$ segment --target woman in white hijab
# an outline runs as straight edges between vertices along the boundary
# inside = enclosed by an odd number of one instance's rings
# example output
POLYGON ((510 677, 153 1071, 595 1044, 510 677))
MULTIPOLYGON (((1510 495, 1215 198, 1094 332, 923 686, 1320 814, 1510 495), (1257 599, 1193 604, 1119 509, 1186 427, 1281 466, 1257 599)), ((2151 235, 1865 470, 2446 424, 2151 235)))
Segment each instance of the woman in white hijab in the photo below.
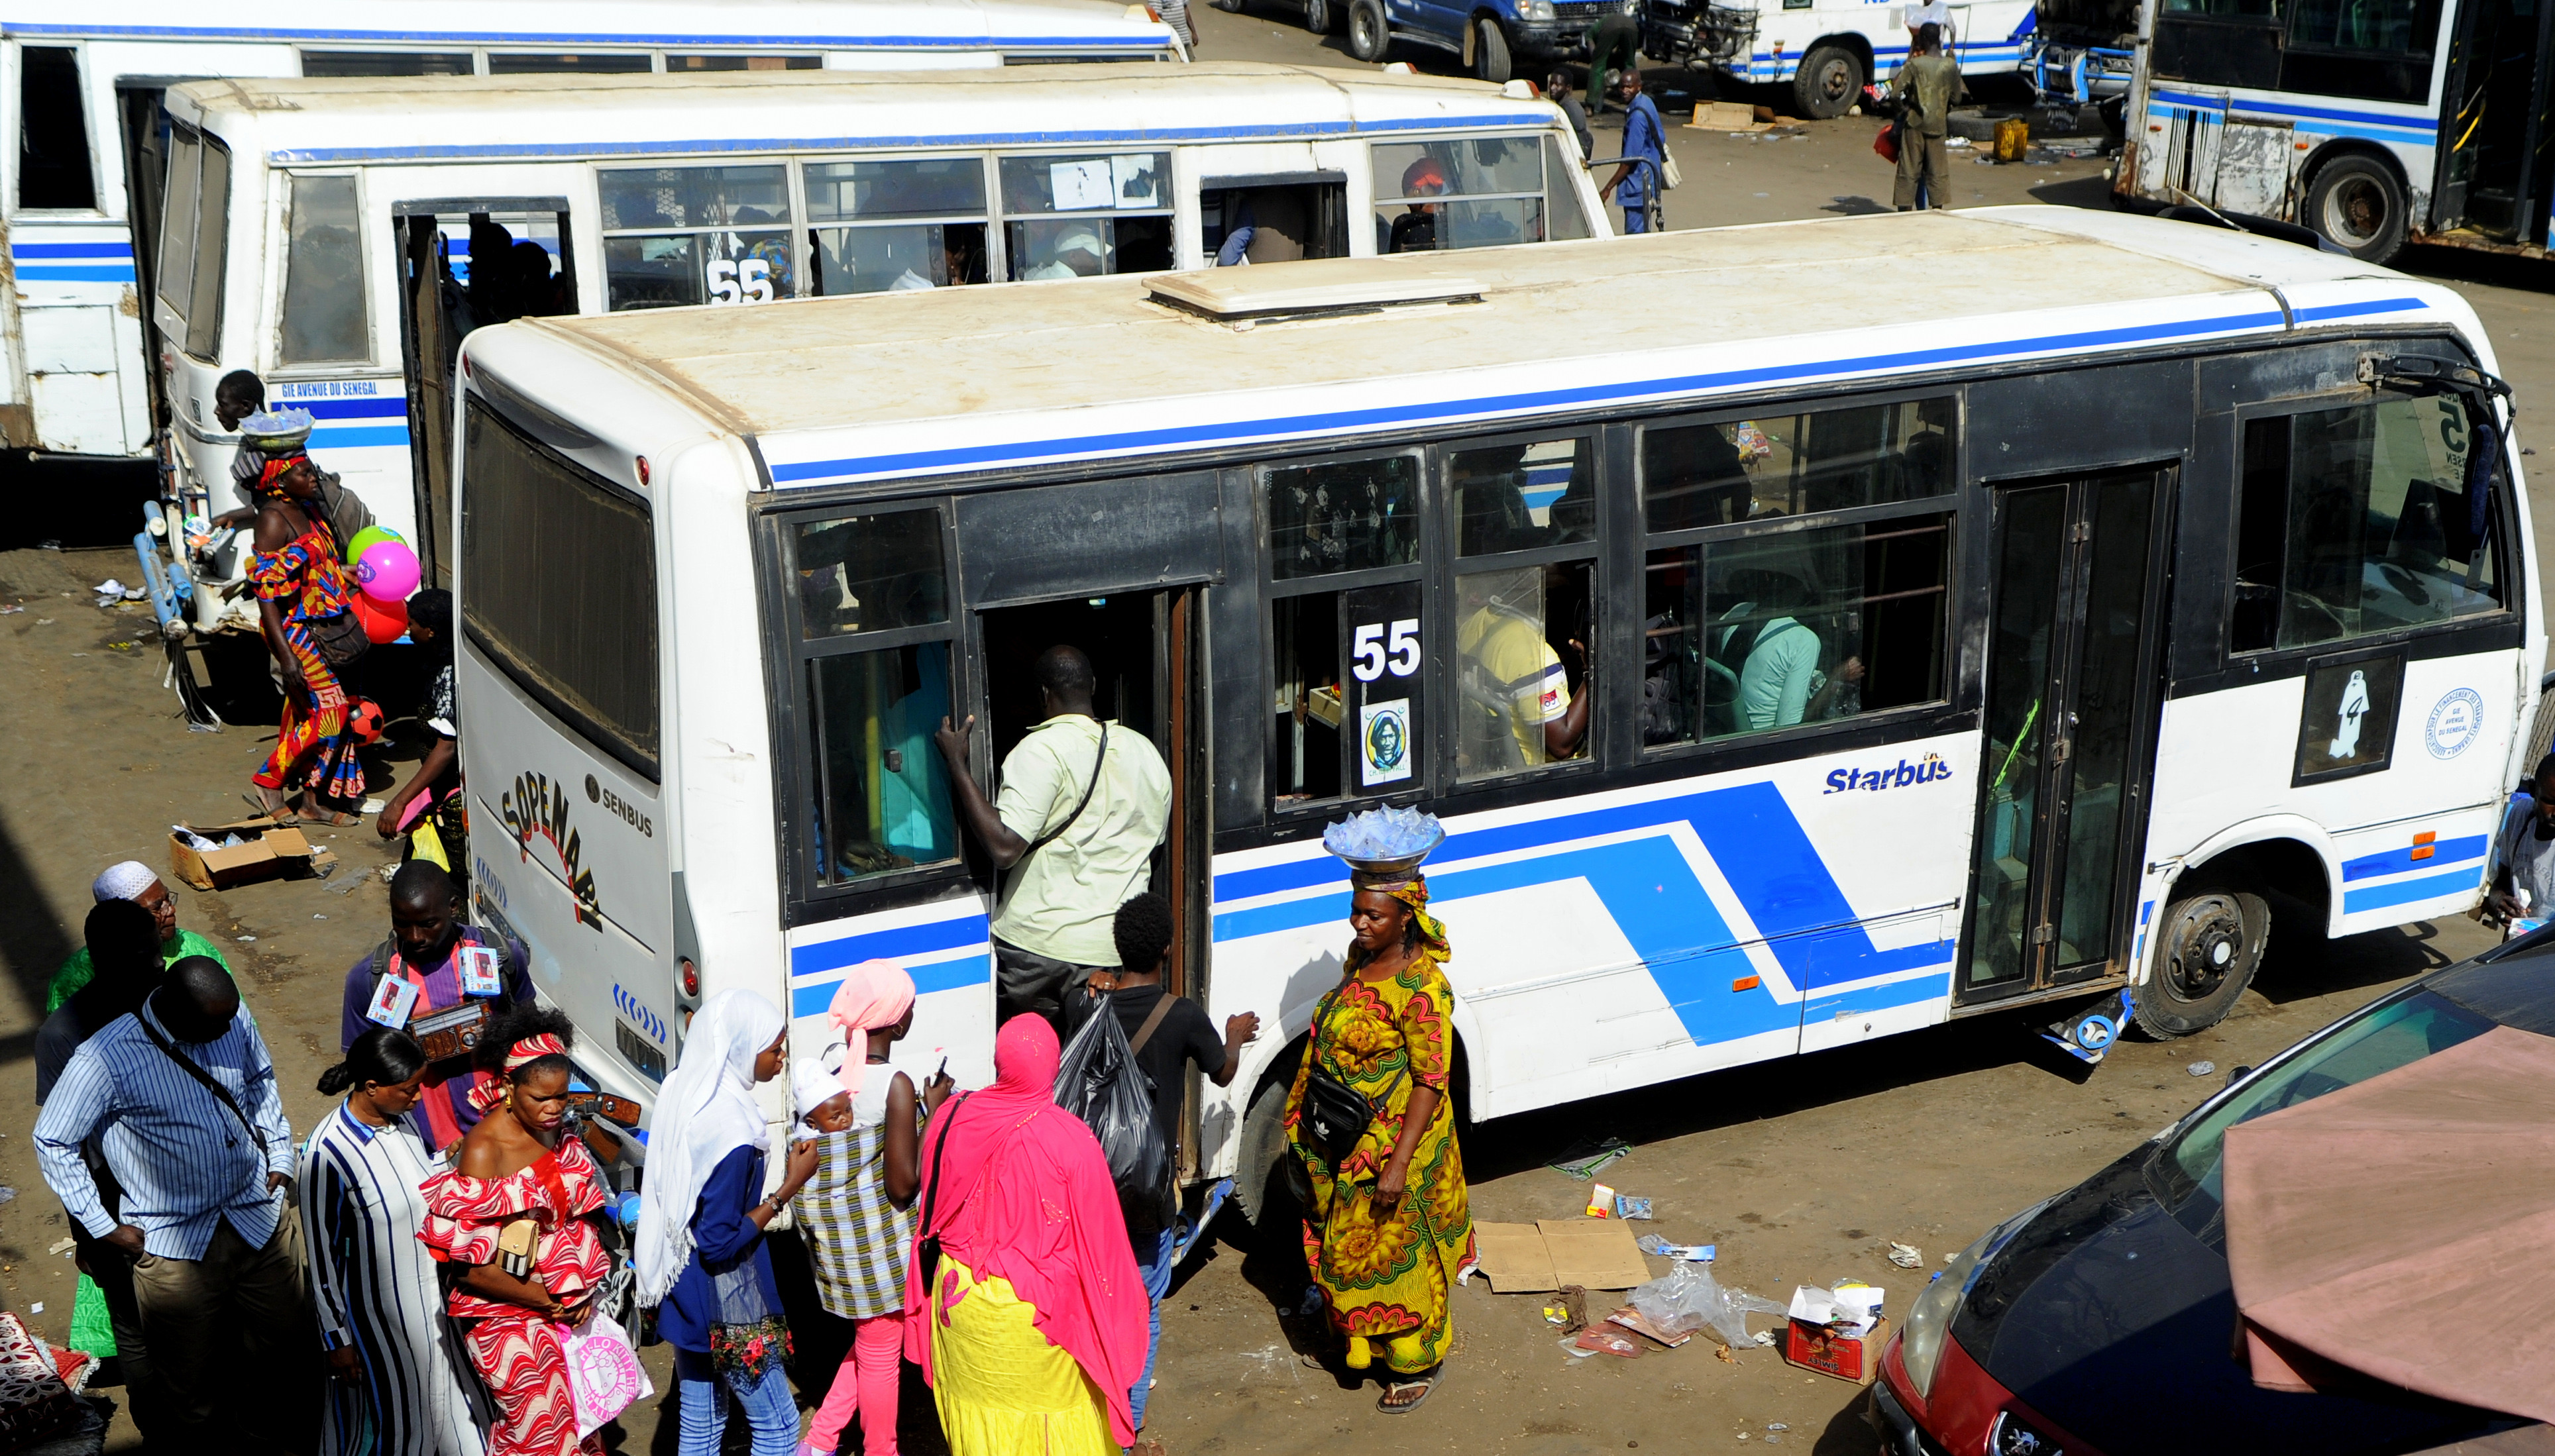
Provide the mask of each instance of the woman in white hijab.
POLYGON ((786 1019, 769 1001, 749 991, 733 990, 713 996, 692 1018, 678 1065, 667 1082, 651 1129, 649 1166, 635 1256, 639 1302, 658 1307, 658 1331, 675 1347, 682 1456, 716 1456, 727 1417, 727 1396, 733 1395, 753 1428, 753 1456, 791 1456, 799 1425, 784 1368, 791 1346, 762 1231, 815 1171, 816 1149, 804 1142, 792 1149, 778 1188, 763 1196, 766 1123, 752 1089, 777 1075, 786 1063, 786 1019))

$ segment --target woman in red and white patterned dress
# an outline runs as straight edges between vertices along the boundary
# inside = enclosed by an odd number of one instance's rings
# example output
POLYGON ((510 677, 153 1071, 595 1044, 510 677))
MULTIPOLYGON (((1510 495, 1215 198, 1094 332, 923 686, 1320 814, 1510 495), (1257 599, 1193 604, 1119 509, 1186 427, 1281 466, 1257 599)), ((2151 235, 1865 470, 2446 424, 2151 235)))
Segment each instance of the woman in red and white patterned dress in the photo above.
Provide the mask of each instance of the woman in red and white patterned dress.
POLYGON ((425 1184, 426 1212, 420 1237, 439 1260, 467 1269, 448 1296, 449 1313, 465 1324, 468 1355, 493 1394, 502 1412, 490 1438, 489 1456, 602 1456, 600 1439, 581 1440, 560 1336, 581 1319, 611 1264, 590 1217, 607 1206, 604 1176, 579 1140, 564 1135, 570 1027, 563 1014, 530 1005, 493 1019, 480 1046, 497 1078, 482 1089, 507 1115, 486 1115, 460 1145, 456 1169, 425 1184), (509 1270, 499 1242, 507 1226, 530 1219, 538 1231, 530 1264, 509 1270))

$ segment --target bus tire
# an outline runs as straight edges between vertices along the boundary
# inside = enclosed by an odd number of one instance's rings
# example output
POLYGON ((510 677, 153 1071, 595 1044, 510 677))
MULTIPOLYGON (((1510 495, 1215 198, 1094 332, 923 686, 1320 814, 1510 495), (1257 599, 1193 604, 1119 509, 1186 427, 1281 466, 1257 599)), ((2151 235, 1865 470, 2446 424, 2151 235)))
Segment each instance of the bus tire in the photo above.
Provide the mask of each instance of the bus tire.
POLYGON ((1296 1238, 1302 1214, 1284 1176, 1283 1159, 1290 1155, 1283 1127, 1285 1107, 1304 1046, 1300 1040, 1280 1053, 1262 1077, 1243 1118, 1235 1167, 1235 1200, 1256 1234, 1264 1240, 1296 1238))
POLYGON ((2316 233, 2365 262, 2379 265, 2389 263, 2403 247, 2407 236, 2409 204, 2403 184, 2389 166, 2366 155, 2345 155, 2318 168, 2309 182, 2301 221, 2316 233))
POLYGON ((1500 23, 1495 18, 1482 17, 1475 22, 1478 34, 1474 50, 1476 78, 1496 84, 1503 84, 1512 77, 1513 66, 1511 51, 1500 23))
POLYGON ((1324 36, 1331 34, 1337 26, 1338 14, 1330 0, 1304 0, 1303 25, 1311 35, 1324 36))
POLYGON ((2207 1029, 2223 1020, 2248 988, 2262 959, 2270 929, 2269 906, 2257 895, 2219 887, 2202 887, 2176 897, 2159 917, 2154 967, 2148 981, 2134 994, 2133 1017, 2139 1029, 2157 1040, 2173 1039, 2207 1029))
POLYGON ((1793 81, 1796 100, 1805 115, 1816 119, 1831 119, 1845 115, 1849 109, 1860 102, 1866 81, 1861 61, 1852 51, 1831 44, 1814 47, 1802 60, 1793 81))
POLYGON ((1350 0, 1347 16, 1347 49, 1354 60, 1366 63, 1380 63, 1390 47, 1390 32, 1381 0, 1350 0))

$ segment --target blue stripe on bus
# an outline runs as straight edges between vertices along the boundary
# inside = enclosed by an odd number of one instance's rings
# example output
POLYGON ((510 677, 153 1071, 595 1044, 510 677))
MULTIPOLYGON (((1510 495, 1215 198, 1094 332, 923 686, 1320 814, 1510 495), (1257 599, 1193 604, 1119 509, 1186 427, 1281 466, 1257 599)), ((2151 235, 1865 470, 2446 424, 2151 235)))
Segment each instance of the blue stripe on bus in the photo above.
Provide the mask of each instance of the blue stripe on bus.
POLYGON ((792 981, 841 969, 872 959, 898 959, 987 943, 990 933, 988 917, 979 910, 948 919, 872 931, 790 947, 790 974, 792 981))
MULTIPOLYGON (((1824 986, 1949 966, 1956 943, 1944 939, 1886 950, 1876 947, 1777 789, 1761 781, 1655 802, 1455 835, 1437 852, 1443 862, 1636 827, 1657 827, 1659 834, 1477 868, 1444 870, 1431 878, 1432 897, 1443 902, 1563 881, 1588 885, 1696 1039, 1725 1040, 1797 1022, 1798 1007, 1764 996, 1756 1011, 1769 1020, 1763 1026, 1733 1025, 1746 1016, 1727 988, 1728 981, 1751 975, 1747 955, 1665 827, 1687 822, 1750 914, 1766 947, 1804 1000, 1824 986)), ((1214 915, 1216 942, 1346 920, 1350 898, 1344 887, 1335 893, 1214 915)), ((1253 894, 1277 875, 1304 876, 1311 885, 1344 881, 1346 867, 1324 855, 1318 860, 1217 877, 1216 895, 1227 900, 1234 885, 1253 894)), ((1942 995, 1940 980, 1913 976, 1895 1006, 1942 995)))
POLYGON ((2369 113, 2245 97, 2222 97, 2158 89, 2150 96, 2150 105, 2161 109, 2229 114, 2262 114, 2300 120, 2337 123, 2374 130, 2407 134, 2400 139, 2428 143, 2436 141, 2437 123, 2434 118, 2383 113, 2369 113))
POLYGON ((131 243, 119 241, 99 241, 95 242, 14 242, 9 246, 12 257, 18 260, 41 259, 130 259, 134 256, 131 243))
POLYGON ((1284 139, 1477 127, 1550 126, 1552 118, 1544 113, 1522 112, 1377 121, 1336 121, 1170 128, 1096 129, 971 134, 923 134, 818 138, 702 139, 639 142, 502 143, 364 148, 295 148, 270 152, 267 159, 274 164, 317 164, 368 161, 463 160, 727 154, 881 148, 1176 144, 1189 142, 1284 139))
POLYGON ((2418 862, 2412 857, 2416 849, 2426 846, 2410 846, 2345 861, 2342 866, 2344 882, 2349 882, 2427 869, 2436 870, 2481 859, 2486 855, 2489 840, 2479 835, 2437 842, 2426 847, 2432 852, 2418 862))
POLYGON ((278 398, 277 408, 304 410, 317 421, 344 419, 407 418, 407 401, 401 393, 371 396, 349 396, 325 399, 278 398))
POLYGON ((747 48, 772 47, 906 48, 958 50, 979 46, 1022 48, 1126 48, 1168 53, 1170 44, 1138 34, 1089 37, 781 35, 776 36, 601 34, 529 32, 505 34, 415 30, 340 30, 283 27, 211 27, 53 24, 10 21, 0 30, 9 35, 289 42, 304 41, 372 42, 391 44, 455 44, 496 47, 528 45, 747 48))
POLYGON ((135 267, 131 262, 118 264, 73 265, 52 264, 19 264, 14 267, 15 276, 22 281, 132 283, 136 281, 135 267))
MULTIPOLYGON (((1424 423, 1434 420, 1607 404, 1647 396, 1695 393, 1818 379, 1886 369, 1901 370, 1982 361, 2015 354, 2100 348, 2279 326, 2285 321, 2279 312, 2267 311, 2053 335, 1640 381, 1245 422, 1173 426, 1109 434, 944 448, 875 456, 770 464, 775 484, 813 483, 861 474, 888 474, 1017 462, 1076 454, 1105 454, 1424 423)), ((2316 321, 2428 308, 2419 299, 2400 298, 2294 310, 2297 321, 2316 321)))
POLYGON ((2478 889, 2483 881, 2479 870, 2469 869, 2345 892, 2344 909, 2346 915, 2478 889))
POLYGON ((389 425, 314 427, 305 444, 312 449, 406 446, 410 439, 409 426, 404 423, 389 425))
MULTIPOLYGON (((978 955, 940 963, 908 967, 918 996, 988 983, 991 979, 991 955, 978 955)), ((792 988, 791 999, 791 1014, 793 1019, 821 1016, 827 1011, 839 983, 828 981, 792 988)))

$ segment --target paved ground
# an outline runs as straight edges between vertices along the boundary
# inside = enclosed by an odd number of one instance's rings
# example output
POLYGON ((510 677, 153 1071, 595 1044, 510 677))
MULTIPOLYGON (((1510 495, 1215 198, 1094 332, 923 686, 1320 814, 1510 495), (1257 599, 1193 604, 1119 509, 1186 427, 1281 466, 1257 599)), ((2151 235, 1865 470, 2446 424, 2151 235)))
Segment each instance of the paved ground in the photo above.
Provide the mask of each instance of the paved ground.
MULTIPOLYGON (((2409 976, 2483 947, 2486 935, 2465 920, 2324 944, 2281 938, 2257 990, 2223 1027, 2181 1043, 2128 1043, 2092 1075, 2043 1053, 2009 1022, 1974 1022, 1787 1064, 1724 1073, 1479 1128, 1467 1146, 1476 1218, 1512 1220, 1576 1213, 1585 1189, 1541 1164, 1583 1139, 1618 1135, 1638 1145, 1607 1180, 1655 1201, 1662 1235, 1721 1244, 1721 1276, 1759 1294, 1857 1274, 1889 1289, 1897 1311, 1919 1278, 1882 1261, 1888 1240, 1916 1244, 1932 1265, 2005 1213, 2100 1168, 2218 1085, 2184 1070, 2204 1058, 2225 1069, 2254 1060, 2409 976)), ((1446 1386, 1415 1418, 1388 1420, 1374 1412, 1372 1387, 1356 1392, 1300 1357, 1318 1346, 1311 1322, 1278 1313, 1300 1301, 1299 1271, 1234 1231, 1187 1272, 1167 1306, 1156 1428, 1175 1452, 1314 1452, 1389 1441, 1399 1450, 1558 1455, 1726 1443, 1864 1452, 1856 1391, 1756 1353, 1723 1365, 1700 1343, 1631 1363, 1563 1356, 1526 1296, 1457 1293, 1458 1348, 1446 1386)), ((18 745, 0 799, 0 1079, 23 1088, 45 979, 76 942, 90 876, 106 862, 135 855, 156 863, 170 821, 228 817, 271 730, 271 714, 219 734, 188 734, 166 690, 147 613, 90 606, 87 586, 133 569, 127 552, 0 551, 0 740, 18 745)), ((326 836, 346 864, 331 881, 267 884, 214 895, 179 890, 182 921, 224 945, 276 1054, 297 1131, 323 1110, 310 1084, 333 1054, 342 971, 385 932, 380 850, 368 828, 326 836)), ((1870 211, 1886 202, 1890 173, 1868 149, 1875 122, 1849 117, 1777 142, 1678 129, 1672 143, 1689 183, 1669 197, 1669 223, 1682 227, 1870 211)), ((0 1099, 0 1182, 20 1195, 0 1206, 0 1296, 51 1337, 64 1333, 73 1288, 61 1212, 32 1165, 30 1101, 0 1099)), ((2406 266, 2460 288, 2484 314, 2522 404, 2555 396, 2554 273, 2418 250, 2406 266)), ((2104 205, 2100 163, 1998 167, 1956 162, 1964 201, 2104 205)), ((1243 17, 1202 10, 1207 57, 1346 61, 1258 8, 1243 17)), ((623 1423, 616 1449, 672 1451, 672 1412, 643 1408, 623 1423)), ((921 1390, 909 1388, 908 1449, 936 1450, 921 1390)), ((2541 519, 2551 506, 2543 455, 2528 462, 2541 519)), ((819 1351, 801 1369, 821 1382, 819 1351)), ((122 1422, 114 1449, 136 1448, 122 1422)))

